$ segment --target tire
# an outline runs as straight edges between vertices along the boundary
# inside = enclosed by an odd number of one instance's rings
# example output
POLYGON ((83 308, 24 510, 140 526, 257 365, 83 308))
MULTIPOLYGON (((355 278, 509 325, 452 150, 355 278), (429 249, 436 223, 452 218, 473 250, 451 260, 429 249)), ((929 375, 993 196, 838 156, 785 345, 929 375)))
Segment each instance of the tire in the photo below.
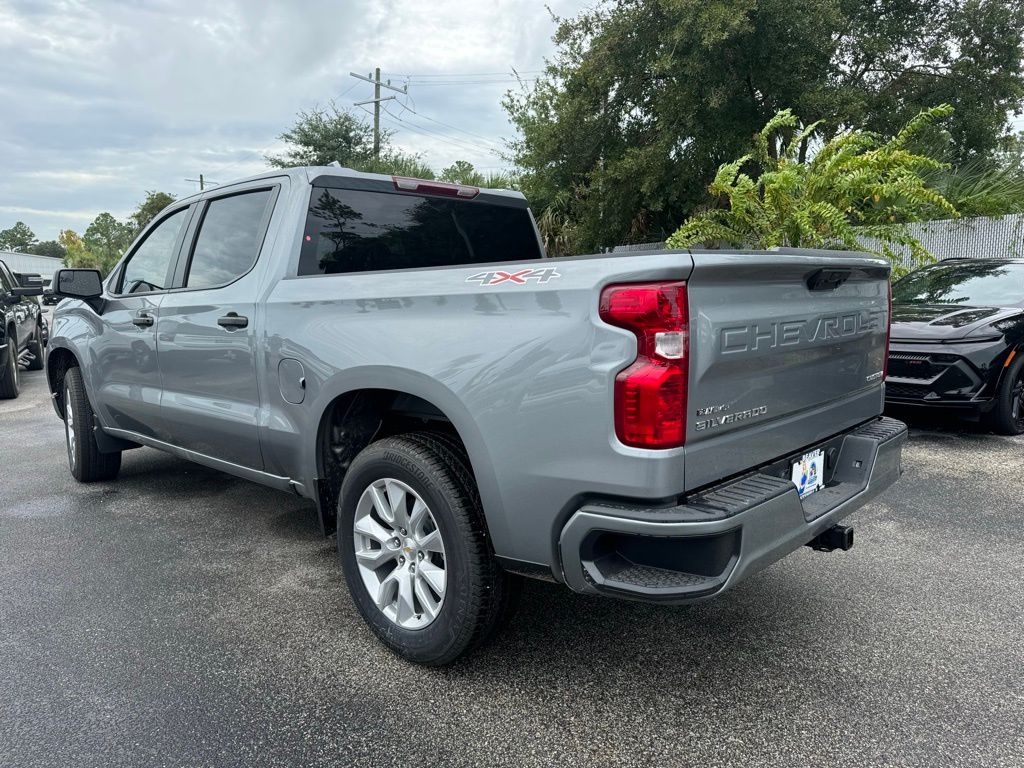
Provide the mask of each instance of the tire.
POLYGON ((1006 371, 996 396, 996 406, 989 415, 989 423, 991 427, 997 434, 1006 435, 1017 435, 1024 434, 1024 353, 1018 353, 1016 359, 1006 371))
POLYGON ((85 483, 113 480, 118 474, 121 463, 121 452, 104 453, 99 450, 95 437, 95 416, 87 395, 79 367, 67 368, 63 382, 64 392, 64 417, 67 452, 71 474, 79 481, 85 483))
POLYGON ((43 370, 44 366, 44 349, 42 341, 42 327, 37 323, 32 339, 29 344, 29 350, 34 356, 33 360, 28 364, 27 369, 31 371, 36 371, 43 370))
POLYGON ((0 355, 0 399, 12 399, 17 397, 19 393, 19 373, 17 361, 17 344, 14 334, 8 333, 7 338, 7 347, 0 355))
POLYGON ((408 660, 430 666, 446 665, 482 644, 513 608, 519 582, 499 567, 487 538, 478 492, 464 458, 453 444, 430 433, 414 433, 373 442, 354 459, 343 480, 338 507, 338 549, 348 588, 363 619, 386 646, 408 660), (438 570, 443 571, 443 590, 437 591, 438 570))

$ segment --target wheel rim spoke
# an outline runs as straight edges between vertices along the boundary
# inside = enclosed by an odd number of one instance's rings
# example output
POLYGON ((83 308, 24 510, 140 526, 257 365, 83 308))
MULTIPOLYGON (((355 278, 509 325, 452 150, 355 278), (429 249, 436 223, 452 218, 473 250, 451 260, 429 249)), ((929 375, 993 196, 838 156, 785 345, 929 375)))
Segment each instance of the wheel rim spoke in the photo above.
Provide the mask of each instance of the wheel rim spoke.
POLYGON ((406 506, 406 493, 403 487, 395 481, 385 481, 385 491, 392 513, 392 519, 397 527, 402 528, 408 528, 409 524, 409 517, 406 506))
POLYGON ((406 624, 415 619, 416 613, 414 602, 413 580, 411 575, 406 569, 403 574, 398 577, 398 587, 396 621, 401 625, 406 624))
POLYGON ((384 546, 394 538, 394 532, 385 528, 370 516, 367 516, 361 519, 357 519, 353 530, 358 534, 370 538, 384 546))
POLYGON ((421 629, 435 620, 443 606, 447 583, 446 562, 443 538, 429 506, 415 490, 404 482, 391 478, 383 478, 369 484, 357 502, 353 524, 355 561, 360 577, 374 604, 392 622, 404 629, 412 630, 421 629))
POLYGON ((445 594, 446 578, 446 572, 428 560, 424 560, 420 565, 419 570, 419 574, 424 581, 431 587, 436 594, 441 595, 445 594))
POLYGON ((400 569, 396 568, 386 577, 381 581, 376 594, 375 599, 378 608, 384 611, 394 602, 397 591, 399 580, 398 573, 400 569))
POLYGON ((419 540, 419 547, 425 551, 444 554, 444 546, 439 531, 435 529, 419 540))
POLYGON ((385 494, 374 484, 369 487, 367 491, 371 496, 373 501, 373 505, 383 519, 389 523, 394 522, 394 515, 390 505, 385 494))
POLYGON ((414 501, 412 509, 409 516, 408 530, 414 537, 418 535, 427 516, 428 509, 425 503, 417 497, 414 501))
POLYGON ((423 615, 432 620, 436 615, 439 608, 440 604, 430 592, 423 579, 416 579, 415 588, 415 593, 422 611, 423 615))

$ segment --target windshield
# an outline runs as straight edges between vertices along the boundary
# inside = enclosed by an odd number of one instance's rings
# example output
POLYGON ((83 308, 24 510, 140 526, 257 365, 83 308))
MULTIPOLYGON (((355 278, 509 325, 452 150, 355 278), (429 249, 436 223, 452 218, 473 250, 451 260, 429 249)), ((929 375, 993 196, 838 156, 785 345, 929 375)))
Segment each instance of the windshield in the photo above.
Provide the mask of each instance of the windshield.
POLYGON ((1006 306, 1024 303, 1024 264, 1016 263, 983 262, 979 261, 940 264, 915 271, 893 285, 893 302, 899 304, 953 304, 963 306, 1006 306))

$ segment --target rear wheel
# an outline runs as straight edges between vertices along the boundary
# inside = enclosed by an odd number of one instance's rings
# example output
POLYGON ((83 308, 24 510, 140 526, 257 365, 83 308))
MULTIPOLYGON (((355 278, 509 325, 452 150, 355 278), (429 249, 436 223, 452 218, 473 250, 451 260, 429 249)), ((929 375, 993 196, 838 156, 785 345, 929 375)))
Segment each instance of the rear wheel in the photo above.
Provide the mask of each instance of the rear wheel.
POLYGON ((15 337, 13 333, 8 332, 6 349, 0 352, 0 399, 12 399, 17 397, 19 393, 19 373, 17 361, 18 352, 15 337))
POLYGON ((996 398, 996 405, 990 416, 990 425, 996 433, 1006 435, 1017 435, 1024 434, 1024 354, 1018 354, 1015 360, 1006 371, 996 398))
POLYGON ((32 361, 27 365, 27 369, 31 371, 36 371, 43 370, 44 366, 44 348, 42 340, 42 326, 37 324, 28 348, 33 356, 32 361))
POLYGON ((363 618, 383 643, 410 661, 436 666, 447 664, 481 644, 508 613, 518 583, 499 567, 488 542, 475 483, 462 458, 449 444, 425 433, 382 439, 365 448, 353 461, 342 485, 338 509, 338 547, 348 587, 363 618))
POLYGON ((111 480, 117 476, 121 462, 121 452, 104 453, 99 450, 96 442, 94 429, 96 425, 94 413, 86 393, 79 367, 72 367, 66 371, 64 379, 64 417, 68 460, 70 470, 75 479, 84 483, 111 480))

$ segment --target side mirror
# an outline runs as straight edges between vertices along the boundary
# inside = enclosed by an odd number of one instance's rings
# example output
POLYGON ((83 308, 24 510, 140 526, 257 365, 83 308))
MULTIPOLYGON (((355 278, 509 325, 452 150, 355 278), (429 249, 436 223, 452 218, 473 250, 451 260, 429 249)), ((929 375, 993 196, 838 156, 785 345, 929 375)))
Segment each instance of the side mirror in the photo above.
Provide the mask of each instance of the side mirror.
POLYGON ((31 288, 38 287, 43 287, 44 283, 42 276, 40 274, 30 273, 14 273, 16 278, 18 279, 22 287, 27 287, 31 288))
POLYGON ((97 269, 61 269, 55 273, 52 284, 53 288, 53 294, 59 296, 87 300, 101 297, 103 290, 101 274, 97 269))

